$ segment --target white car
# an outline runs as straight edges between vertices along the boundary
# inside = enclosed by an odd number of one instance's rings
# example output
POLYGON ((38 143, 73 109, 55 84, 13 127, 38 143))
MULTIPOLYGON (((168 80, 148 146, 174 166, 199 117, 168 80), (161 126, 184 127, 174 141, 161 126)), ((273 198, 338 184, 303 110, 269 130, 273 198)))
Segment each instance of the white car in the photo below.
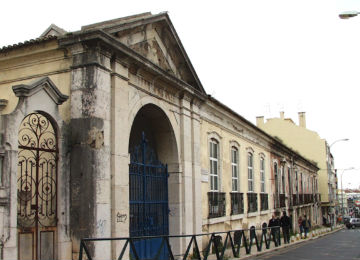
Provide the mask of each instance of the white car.
POLYGON ((346 225, 346 226, 348 229, 358 227, 360 227, 360 218, 351 218, 350 220, 346 225))

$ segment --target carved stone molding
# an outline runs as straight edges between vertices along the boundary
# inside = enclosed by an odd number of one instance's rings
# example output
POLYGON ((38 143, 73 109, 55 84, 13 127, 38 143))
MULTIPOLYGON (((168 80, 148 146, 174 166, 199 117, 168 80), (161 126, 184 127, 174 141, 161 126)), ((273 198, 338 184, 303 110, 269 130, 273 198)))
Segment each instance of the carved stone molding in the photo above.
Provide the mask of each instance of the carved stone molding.
POLYGON ((8 102, 8 100, 4 99, 0 99, 0 112, 7 106, 8 102))
POLYGON ((50 78, 46 77, 36 81, 29 85, 22 84, 13 86, 13 90, 16 96, 19 97, 29 97, 43 89, 47 92, 49 96, 53 99, 56 104, 59 105, 66 101, 68 98, 68 96, 61 93, 60 91, 50 79, 50 78))

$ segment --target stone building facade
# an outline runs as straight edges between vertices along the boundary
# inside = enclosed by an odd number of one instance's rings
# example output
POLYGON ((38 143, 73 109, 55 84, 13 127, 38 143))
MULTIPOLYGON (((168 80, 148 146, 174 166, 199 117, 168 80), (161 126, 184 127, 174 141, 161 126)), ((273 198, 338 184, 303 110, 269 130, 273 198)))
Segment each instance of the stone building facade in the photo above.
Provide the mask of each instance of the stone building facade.
POLYGON ((328 223, 335 223, 336 216, 335 208, 337 204, 336 202, 337 180, 336 171, 334 168, 334 159, 330 151, 330 147, 326 140, 320 137, 318 133, 307 128, 306 125, 306 117, 305 112, 299 112, 298 117, 299 124, 297 126, 292 119, 284 117, 284 112, 281 112, 279 118, 270 118, 264 121, 264 117, 261 116, 257 118, 257 126, 269 134, 280 138, 286 146, 290 147, 298 152, 307 159, 313 161, 319 169, 318 174, 318 182, 315 184, 319 192, 318 196, 321 201, 321 206, 322 214, 327 220, 328 223))
POLYGON ((206 103, 201 106, 201 165, 203 233, 234 230, 239 229, 260 228, 267 224, 272 216, 280 217, 284 211, 292 218, 293 231, 299 232, 297 221, 300 216, 307 215, 314 226, 321 225, 321 212, 318 191, 318 167, 295 151, 284 145, 280 140, 269 135, 212 97, 209 97, 206 103))
MULTIPOLYGON (((316 166, 305 160, 228 108, 206 94, 167 14, 163 13, 155 15, 145 13, 82 27, 78 32, 67 33, 54 25, 49 27, 40 38, 0 49, 0 172, 1 176, 0 195, 0 235, 4 259, 71 259, 77 257, 80 239, 86 237, 123 237, 147 235, 190 234, 255 226, 267 221, 274 211, 274 184, 271 178, 274 155, 300 157, 298 164, 307 169, 307 174, 316 178, 316 166), (209 198, 220 198, 214 193, 222 193, 226 204, 222 210, 226 215, 217 215, 219 208, 209 206, 209 198), (261 204, 257 194, 267 194, 268 202, 261 204), (241 201, 250 207, 241 212, 241 201), (254 165, 246 166, 251 154, 254 165)), ((102 242, 91 249, 95 259, 99 257, 110 259, 119 254, 121 249, 118 242, 102 242)), ((184 250, 186 240, 173 241, 173 250, 178 253, 184 250)))

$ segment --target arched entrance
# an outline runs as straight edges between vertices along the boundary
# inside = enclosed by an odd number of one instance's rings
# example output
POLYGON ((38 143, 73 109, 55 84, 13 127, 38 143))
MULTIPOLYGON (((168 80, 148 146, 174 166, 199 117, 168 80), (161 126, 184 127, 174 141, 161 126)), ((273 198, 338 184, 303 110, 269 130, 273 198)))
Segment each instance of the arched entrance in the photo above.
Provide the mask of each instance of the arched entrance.
MULTIPOLYGON (((177 149, 174 133, 168 118, 165 114, 159 107, 150 104, 141 108, 135 118, 131 130, 129 145, 130 160, 129 173, 130 226, 130 237, 148 236, 169 235, 169 204, 174 203, 172 195, 169 200, 168 185, 168 164, 171 170, 178 166, 177 149)), ((160 252, 161 243, 161 239, 148 239, 135 242, 136 251, 141 259, 150 259, 155 257, 159 253, 159 259, 167 259, 167 250, 165 246, 160 252)), ((177 192, 175 188, 174 194, 177 192)))
POLYGON ((36 112, 26 116, 21 123, 19 131, 18 144, 17 201, 17 215, 19 259, 56 259, 56 250, 55 243, 56 239, 57 215, 57 174, 58 152, 57 135, 55 127, 46 115, 36 112))

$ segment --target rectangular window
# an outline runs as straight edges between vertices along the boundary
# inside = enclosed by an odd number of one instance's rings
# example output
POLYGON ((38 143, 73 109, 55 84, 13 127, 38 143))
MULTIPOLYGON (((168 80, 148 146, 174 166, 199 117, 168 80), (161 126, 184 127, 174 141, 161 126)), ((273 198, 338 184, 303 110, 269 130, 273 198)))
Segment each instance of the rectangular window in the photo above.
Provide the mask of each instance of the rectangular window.
POLYGON ((288 167, 288 183, 289 191, 289 195, 293 194, 291 193, 293 192, 291 186, 292 188, 291 181, 291 169, 292 168, 288 167))
POLYGON ((243 214, 244 212, 244 204, 243 193, 233 192, 231 194, 230 192, 231 200, 231 215, 243 214))
POLYGON ((238 150, 234 147, 232 147, 231 152, 231 158, 232 176, 232 191, 237 193, 239 185, 238 166, 238 150))
POLYGON ((264 158, 260 158, 260 181, 261 189, 261 193, 265 193, 265 162, 264 158))
POLYGON ((281 180, 282 188, 281 186, 282 192, 280 193, 285 194, 286 192, 286 188, 285 177, 285 173, 284 166, 282 166, 281 169, 281 180))
POLYGON ((253 176, 253 155, 250 153, 248 153, 248 192, 252 192, 254 191, 253 176))
POLYGON ((4 161, 2 156, 0 154, 0 186, 3 186, 3 161, 4 161))
POLYGON ((269 209, 268 204, 268 194, 262 193, 260 195, 261 204, 260 202, 260 210, 263 211, 267 210, 269 209))
POLYGON ((248 198, 248 213, 255 212, 257 212, 258 208, 257 207, 257 194, 255 193, 249 193, 247 194, 248 198))
POLYGON ((298 178, 298 174, 296 170, 295 173, 295 178, 296 182, 295 180, 295 186, 296 194, 300 193, 299 192, 298 178))
POLYGON ((209 144, 210 148, 210 191, 219 191, 219 180, 218 165, 219 159, 218 154, 218 150, 219 146, 216 140, 212 139, 209 144))
POLYGON ((225 216, 225 211, 226 207, 225 200, 225 193, 217 192, 208 192, 209 212, 208 218, 213 218, 225 216))

